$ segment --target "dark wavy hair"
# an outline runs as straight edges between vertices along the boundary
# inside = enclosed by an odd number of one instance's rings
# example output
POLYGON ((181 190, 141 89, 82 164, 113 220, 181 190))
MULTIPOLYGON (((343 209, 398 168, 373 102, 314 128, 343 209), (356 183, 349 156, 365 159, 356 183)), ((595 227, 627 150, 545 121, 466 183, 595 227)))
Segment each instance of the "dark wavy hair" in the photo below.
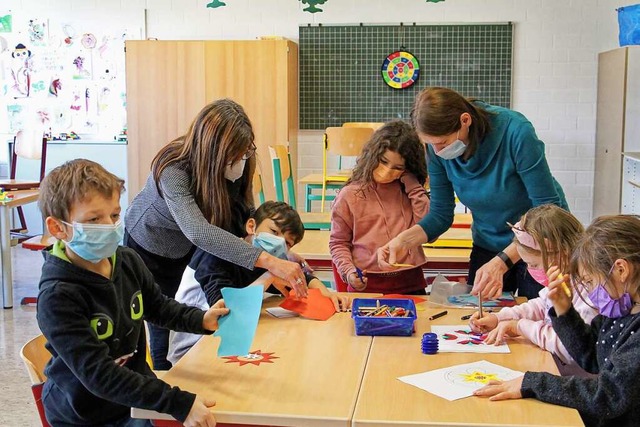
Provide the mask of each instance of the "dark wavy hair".
MULTIPOLYGON (((161 149, 153 160, 152 169, 157 189, 161 195, 160 178, 165 168, 173 164, 181 164, 192 177, 191 190, 199 208, 210 223, 226 230, 231 226, 232 217, 231 199, 224 174, 225 166, 241 159, 254 143, 254 135, 251 123, 242 106, 229 99, 220 99, 205 106, 198 114, 185 134, 175 139, 161 149)), ((248 160, 239 184, 243 202, 248 206, 254 206, 252 190, 252 179, 256 166, 256 156, 251 156, 248 160)))
POLYGON ((398 153, 405 161, 405 170, 415 176, 420 184, 424 185, 427 179, 427 172, 425 152, 425 148, 419 139, 417 134, 411 125, 401 120, 395 120, 386 123, 376 131, 365 145, 357 160, 351 176, 345 185, 352 183, 360 183, 363 188, 373 182, 373 171, 378 165, 382 157, 387 150, 398 153))

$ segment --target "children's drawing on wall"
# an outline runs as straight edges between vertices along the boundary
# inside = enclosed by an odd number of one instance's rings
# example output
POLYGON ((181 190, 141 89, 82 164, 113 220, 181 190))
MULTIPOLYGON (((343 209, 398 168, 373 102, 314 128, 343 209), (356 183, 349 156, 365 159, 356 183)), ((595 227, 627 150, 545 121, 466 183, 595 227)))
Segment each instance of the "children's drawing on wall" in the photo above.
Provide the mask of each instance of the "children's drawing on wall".
POLYGON ((522 372, 517 371, 485 361, 479 361, 472 363, 457 365, 418 374, 401 377, 397 378, 401 381, 414 386, 450 401, 472 396, 474 391, 484 386, 493 380, 506 381, 522 376, 522 372))
POLYGON ((124 70, 124 40, 141 38, 141 28, 109 25, 98 21, 68 22, 60 17, 20 16, 18 12, 11 15, 0 14, 0 27, 3 34, 0 43, 0 92, 3 96, 0 102, 0 113, 4 116, 0 123, 0 132, 14 133, 33 119, 33 115, 24 113, 33 105, 38 107, 47 118, 48 134, 55 139, 74 132, 113 141, 126 127, 125 75, 118 70, 124 70))

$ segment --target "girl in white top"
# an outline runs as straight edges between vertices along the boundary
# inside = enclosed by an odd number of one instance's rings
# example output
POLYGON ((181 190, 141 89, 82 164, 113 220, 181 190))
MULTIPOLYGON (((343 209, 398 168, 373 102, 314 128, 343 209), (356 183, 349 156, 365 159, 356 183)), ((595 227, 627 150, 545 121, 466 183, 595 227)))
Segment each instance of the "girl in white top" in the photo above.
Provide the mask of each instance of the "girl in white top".
MULTIPOLYGON (((523 261, 527 263, 529 274, 544 287, 539 293, 539 298, 534 298, 523 304, 505 308, 495 314, 488 314, 480 319, 477 311, 472 317, 470 323, 473 330, 477 332, 489 332, 485 342, 489 344, 502 342, 507 337, 523 336, 536 345, 552 353, 562 375, 587 375, 571 357, 553 329, 548 312, 553 306, 547 296, 549 280, 546 273, 550 266, 556 266, 562 271, 568 271, 570 258, 573 247, 584 232, 582 224, 570 213, 555 205, 543 205, 530 209, 512 228, 518 253, 523 261)), ((590 323, 597 312, 585 294, 581 295, 574 291, 572 295, 573 305, 586 323, 590 323)), ((565 291, 572 293, 568 285, 565 291)))

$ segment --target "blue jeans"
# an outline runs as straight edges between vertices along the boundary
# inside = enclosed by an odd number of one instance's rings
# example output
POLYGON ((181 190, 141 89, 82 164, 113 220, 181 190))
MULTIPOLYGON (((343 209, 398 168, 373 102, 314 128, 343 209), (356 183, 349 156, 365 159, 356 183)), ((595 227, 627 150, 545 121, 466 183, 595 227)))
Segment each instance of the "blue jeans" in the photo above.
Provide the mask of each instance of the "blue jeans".
MULTIPOLYGON (((526 264, 520 259, 503 277, 503 291, 508 292, 517 292, 517 296, 524 296, 530 299, 539 297, 538 293, 543 287, 529 275, 526 264)), ((490 251, 475 245, 473 246, 470 257, 469 274, 468 278, 469 284, 473 285, 476 273, 479 268, 496 256, 496 252, 490 251)))

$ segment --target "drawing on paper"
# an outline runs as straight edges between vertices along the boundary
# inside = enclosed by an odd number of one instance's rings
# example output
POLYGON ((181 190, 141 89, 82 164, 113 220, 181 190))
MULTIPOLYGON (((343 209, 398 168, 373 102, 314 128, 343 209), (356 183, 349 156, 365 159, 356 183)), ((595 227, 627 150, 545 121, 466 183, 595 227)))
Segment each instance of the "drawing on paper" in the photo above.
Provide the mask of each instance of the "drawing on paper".
POLYGON ((523 375, 522 372, 512 370, 508 368, 488 362, 484 360, 467 364, 452 366, 436 370, 397 378, 403 382, 414 386, 451 401, 462 398, 472 396, 474 391, 484 386, 493 380, 504 381, 508 381, 523 375))
POLYGON ((487 334, 473 332, 469 327, 460 327, 460 325, 433 325, 430 330, 438 335, 439 347, 439 352, 463 352, 486 353, 511 353, 508 346, 505 342, 499 345, 487 344, 483 341, 487 338, 487 334))

